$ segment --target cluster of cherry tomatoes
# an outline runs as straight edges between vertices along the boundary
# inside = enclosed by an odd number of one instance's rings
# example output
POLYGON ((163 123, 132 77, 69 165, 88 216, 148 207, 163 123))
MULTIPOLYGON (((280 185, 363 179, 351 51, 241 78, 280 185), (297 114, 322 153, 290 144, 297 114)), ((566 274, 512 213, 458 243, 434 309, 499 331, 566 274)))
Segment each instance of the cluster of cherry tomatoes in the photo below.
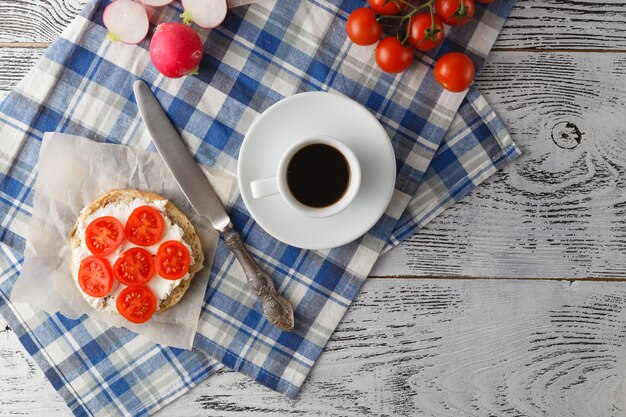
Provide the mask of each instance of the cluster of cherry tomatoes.
MULTIPOLYGON (((460 26, 471 20, 475 11, 475 0, 431 0, 416 4, 403 0, 368 0, 370 8, 365 7, 354 10, 348 18, 346 26, 348 37, 356 44, 366 46, 376 44, 375 58, 378 65, 384 72, 397 73, 407 70, 414 59, 414 50, 425 52, 435 49, 444 39, 444 24, 451 26, 460 26), (391 36, 380 40, 383 34, 383 26, 396 28, 396 36, 391 36)), ((458 92, 466 90, 473 82, 475 71, 473 63, 467 55, 457 52, 452 52, 440 57, 435 66, 435 77, 440 84, 449 91, 458 92)), ((481 3, 491 3, 496 0, 476 0, 481 3)))

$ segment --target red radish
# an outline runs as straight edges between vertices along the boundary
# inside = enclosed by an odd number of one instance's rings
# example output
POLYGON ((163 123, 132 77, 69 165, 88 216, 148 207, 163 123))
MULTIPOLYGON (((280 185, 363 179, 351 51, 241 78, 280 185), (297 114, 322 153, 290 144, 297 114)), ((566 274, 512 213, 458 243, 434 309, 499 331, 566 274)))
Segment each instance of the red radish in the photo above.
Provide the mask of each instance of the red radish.
POLYGON ((113 41, 121 41, 128 44, 136 44, 145 39, 149 29, 149 21, 147 13, 143 6, 130 0, 117 0, 108 5, 103 13, 103 21, 105 26, 109 31, 107 37, 113 41))
POLYGON ((139 0, 144 4, 153 7, 161 7, 170 4, 174 0, 139 0))
POLYGON ((182 23, 174 22, 167 22, 159 25, 154 32, 150 46, 150 56, 155 67, 164 75, 171 78, 179 78, 186 75, 197 73, 198 68, 204 52, 203 45, 197 33, 190 27, 182 23))
POLYGON ((225 19, 227 11, 227 0, 182 0, 182 4, 185 10, 181 16, 186 24, 196 23, 200 27, 209 29, 217 27, 225 19))

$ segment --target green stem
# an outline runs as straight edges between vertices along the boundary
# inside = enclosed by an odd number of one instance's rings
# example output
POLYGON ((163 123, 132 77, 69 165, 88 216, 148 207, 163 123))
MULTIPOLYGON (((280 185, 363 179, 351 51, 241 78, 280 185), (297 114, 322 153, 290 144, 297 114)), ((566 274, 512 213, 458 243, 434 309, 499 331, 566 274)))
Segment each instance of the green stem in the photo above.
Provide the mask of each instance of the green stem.
POLYGON ((397 16, 391 15, 380 15, 379 17, 378 15, 377 21, 381 22, 380 21, 392 19, 399 19, 404 20, 406 17, 406 15, 397 16))
POLYGON ((430 7, 434 4, 436 0, 430 0, 425 3, 418 6, 416 6, 404 0, 397 0, 401 3, 413 9, 413 12, 423 9, 426 7, 430 7))
POLYGON ((183 19, 183 23, 190 26, 194 22, 193 18, 190 13, 186 10, 179 16, 183 19))
POLYGON ((404 46, 410 37, 410 28, 413 16, 425 8, 429 8, 431 17, 431 30, 435 31, 434 10, 433 8, 436 0, 429 0, 422 4, 416 6, 404 0, 396 0, 412 9, 409 13, 402 15, 378 15, 376 20, 383 25, 385 20, 399 20, 400 22, 400 27, 397 26, 396 27, 396 37, 404 46), (407 28, 407 25, 403 24, 406 19, 408 22, 408 28, 403 39, 400 39, 400 28, 401 27, 407 28))
POLYGON ((108 33, 107 31, 107 39, 111 41, 112 42, 116 42, 120 40, 119 36, 109 31, 108 33))
POLYGON ((431 9, 431 15, 432 13, 432 7, 436 0, 430 0, 425 3, 418 6, 415 6, 403 0, 398 1, 412 8, 413 10, 407 14, 403 15, 380 15, 377 19, 379 22, 383 20, 392 19, 397 19, 404 20, 412 18, 417 12, 427 7, 431 9))
POLYGON ((434 31, 436 27, 434 17, 434 11, 433 4, 431 4, 430 7, 431 25, 430 31, 434 31))
POLYGON ((409 17, 408 26, 407 24, 408 30, 407 28, 406 33, 402 41, 401 42, 404 46, 410 37, 412 20, 412 16, 409 17))

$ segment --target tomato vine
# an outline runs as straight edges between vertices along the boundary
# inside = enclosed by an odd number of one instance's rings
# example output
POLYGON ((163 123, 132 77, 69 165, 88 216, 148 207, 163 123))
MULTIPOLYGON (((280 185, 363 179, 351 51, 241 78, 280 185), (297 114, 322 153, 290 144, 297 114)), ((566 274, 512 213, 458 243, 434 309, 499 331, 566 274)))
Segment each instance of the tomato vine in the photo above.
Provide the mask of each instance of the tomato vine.
MULTIPOLYGON (((412 60, 413 49, 423 52, 434 50, 443 42, 445 26, 462 26, 473 18, 475 11, 475 1, 487 4, 496 0, 368 0, 370 8, 365 7, 357 9, 348 17, 346 28, 349 38, 356 44, 365 46, 377 44, 375 57, 378 65, 383 71, 394 73, 404 71, 409 68, 412 60), (388 37, 379 42, 384 33, 388 33, 388 37)), ((447 89, 456 91, 467 84, 467 89, 473 80, 474 68, 471 59, 465 55, 466 59, 449 59, 444 62, 451 64, 435 66, 435 75, 438 82, 447 89), (463 82, 452 83, 449 79, 455 77, 463 82), (469 73, 471 77, 468 82, 469 73)))

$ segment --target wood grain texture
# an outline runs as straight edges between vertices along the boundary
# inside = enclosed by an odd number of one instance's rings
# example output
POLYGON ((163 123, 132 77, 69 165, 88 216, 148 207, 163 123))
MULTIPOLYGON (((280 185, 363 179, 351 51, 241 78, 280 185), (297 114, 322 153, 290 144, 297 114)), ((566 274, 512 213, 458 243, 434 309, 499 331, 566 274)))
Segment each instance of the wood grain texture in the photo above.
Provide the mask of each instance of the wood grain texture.
POLYGON ((620 0, 600 1, 572 0, 518 0, 496 43, 494 48, 505 48, 518 49, 522 48, 599 50, 608 51, 622 51, 626 49, 626 28, 624 24, 626 20, 626 3, 620 0))
POLYGON ((58 35, 71 21, 87 3, 87 0, 0 0, 0 42, 52 42, 58 35))
POLYGON ((427 276, 599 278, 626 278, 626 270, 626 148, 623 142, 626 126, 621 120, 626 109, 625 53, 563 53, 493 52, 478 81, 479 87, 504 121, 523 153, 517 161, 479 187, 466 199, 449 209, 424 230, 382 258, 372 274, 378 276, 396 275, 427 276))
POLYGON ((9 93, 17 83, 22 79, 43 53, 44 49, 26 48, 6 48, 0 48, 0 92, 9 93))
MULTIPOLYGON (((164 409, 161 416, 339 416, 545 416, 558 417, 595 416, 622 416, 626 411, 626 309, 626 284, 509 281, 505 284, 494 280, 468 281, 370 279, 330 341, 298 398, 292 400, 259 385, 239 374, 229 371, 220 373, 164 409)), ((43 374, 23 352, 14 334, 6 330, 0 336, 0 414, 18 413, 37 415, 49 407, 48 417, 67 415, 63 402, 45 380, 43 374)))
MULTIPOLYGON (((420 416, 618 416, 625 412, 624 385, 624 361, 626 333, 623 329, 625 289, 611 284, 512 282, 502 285, 496 281, 437 282, 393 280, 371 280, 338 328, 297 401, 290 401, 266 390, 238 375, 229 373, 216 377, 208 387, 196 391, 194 403, 207 410, 208 415, 263 415, 420 416)), ((164 411, 163 415, 181 415, 191 407, 181 402, 164 411)))
POLYGON ((41 370, 24 349, 15 335, 0 315, 0 416, 25 415, 35 415, 66 416, 70 413, 68 408, 47 380, 41 370))
MULTIPOLYGON (((626 3, 622 1, 544 0, 519 0, 477 82, 524 151, 523 157, 440 217, 428 228, 382 259, 373 273, 382 276, 405 275, 419 279, 370 279, 338 328, 298 399, 292 401, 232 371, 222 372, 163 410, 161 416, 282 416, 286 415, 319 416, 623 416, 626 412, 626 282, 585 282, 469 280, 435 279, 439 277, 497 277, 626 278, 626 195, 625 188, 626 150, 621 140, 625 129, 622 120, 626 103, 626 3)), ((19 81, 51 42, 85 4, 87 0, 0 0, 0 98, 19 81)), ((0 415, 68 416, 68 409, 0 317, 0 415)))
MULTIPOLYGON (((626 21, 626 2, 615 0, 608 1, 560 0, 518 0, 495 45, 496 48, 518 49, 523 48, 604 50, 626 50, 626 29, 623 22, 626 21)), ((0 0, 0 42, 51 42, 80 10, 88 0, 0 0)))

